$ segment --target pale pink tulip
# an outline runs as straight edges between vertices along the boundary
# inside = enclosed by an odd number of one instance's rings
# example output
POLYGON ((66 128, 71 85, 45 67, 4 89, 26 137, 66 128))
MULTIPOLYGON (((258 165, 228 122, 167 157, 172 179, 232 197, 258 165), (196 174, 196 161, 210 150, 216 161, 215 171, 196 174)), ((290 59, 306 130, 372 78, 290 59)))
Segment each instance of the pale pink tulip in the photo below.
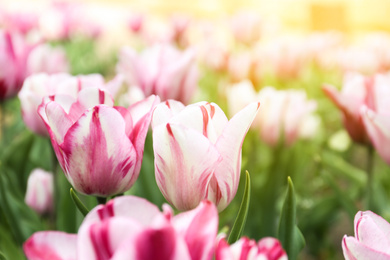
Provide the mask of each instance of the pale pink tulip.
POLYGON ((27 68, 28 74, 38 73, 41 72, 45 72, 50 74, 62 72, 68 72, 69 66, 65 51, 65 50, 60 47, 52 47, 47 44, 41 44, 32 50, 28 57, 27 64, 27 68))
POLYGON ((287 255, 282 246, 280 242, 276 238, 268 237, 261 239, 257 244, 255 240, 251 240, 246 237, 243 237, 233 244, 229 246, 224 239, 219 240, 217 245, 216 252, 216 260, 288 260, 287 255))
MULTIPOLYGON (((285 141, 287 145, 291 145, 299 138, 305 138, 314 134, 308 133, 307 128, 304 128, 306 121, 311 120, 312 114, 316 107, 316 102, 312 100, 307 100, 305 91, 293 90, 277 90, 272 87, 266 87, 256 93, 252 84, 250 81, 244 81, 230 87, 227 93, 228 104, 230 113, 233 114, 250 102, 257 101, 262 104, 262 108, 258 114, 252 126, 260 131, 261 139, 269 145, 274 146, 278 144, 281 139, 285 141)), ((311 133, 316 129, 310 129, 311 133)))
POLYGON ((236 13, 231 19, 230 24, 231 30, 235 38, 239 42, 241 42, 246 44, 250 44, 259 40, 262 32, 262 24, 263 22, 260 16, 259 12, 252 11, 248 10, 243 10, 236 13))
POLYGON ((107 92, 97 88, 85 88, 79 92, 77 100, 68 95, 58 95, 45 97, 38 109, 38 113, 44 121, 51 138, 52 144, 58 160, 67 178, 77 191, 87 194, 105 197, 124 192, 132 186, 138 177, 142 160, 145 140, 151 118, 152 110, 159 101, 158 97, 152 96, 133 105, 128 109, 121 107, 113 107, 113 100, 107 92))
POLYGON ((11 12, 3 11, 2 16, 2 23, 5 29, 6 29, 13 32, 17 32, 22 34, 25 35, 27 34, 34 29, 36 29, 38 25, 38 14, 31 12, 11 12))
POLYGON ((390 233, 390 224, 381 217, 370 211, 363 212, 359 211, 356 215, 354 221, 355 237, 344 236, 342 242, 343 253, 346 260, 360 260, 371 259, 386 260, 390 259, 390 241, 389 237, 390 233))
POLYGON ((198 73, 194 58, 194 54, 189 48, 186 52, 182 52, 169 45, 155 45, 154 47, 145 50, 138 55, 133 49, 126 47, 122 49, 119 59, 119 63, 117 67, 118 72, 124 75, 126 80, 129 85, 135 85, 141 88, 146 96, 153 94, 160 96, 161 100, 173 99, 178 100, 184 103, 188 103, 192 97, 197 87, 198 73))
POLYGON ((349 134, 354 141, 362 143, 370 143, 366 128, 363 123, 361 108, 364 106, 380 114, 387 113, 388 107, 390 100, 390 76, 378 74, 373 77, 365 77, 362 75, 356 73, 352 73, 345 76, 341 93, 335 87, 327 85, 323 89, 325 93, 343 113, 343 119, 344 125, 349 134))
POLYGON ((76 236, 61 232, 50 231, 38 232, 32 235, 25 243, 23 247, 28 260, 38 259, 42 260, 57 259, 63 260, 67 259, 116 260, 123 259, 146 260, 150 259, 207 260, 212 258, 214 251, 214 246, 218 225, 218 213, 214 205, 208 201, 203 201, 198 207, 193 210, 173 216, 172 209, 164 205, 164 213, 160 212, 156 206, 141 198, 129 196, 115 198, 104 205, 100 205, 94 208, 85 218, 76 236))
POLYGON ((53 174, 45 171, 41 169, 34 169, 30 174, 27 184, 27 188, 25 197, 25 201, 28 206, 40 214, 49 213, 53 210, 53 174))
POLYGON ((169 100, 157 106, 153 114, 152 124, 153 134, 153 144, 155 160, 155 174, 157 183, 165 198, 179 210, 186 210, 195 208, 205 197, 215 203, 221 212, 235 196, 238 186, 241 168, 241 149, 244 138, 259 108, 260 104, 256 102, 252 103, 238 113, 229 121, 219 106, 213 103, 200 102, 186 107, 181 103, 173 100, 169 100))
POLYGON ((25 42, 21 36, 16 34, 12 34, 8 32, 0 30, 0 101, 4 99, 12 97, 16 95, 22 86, 24 78, 27 76, 27 72, 26 65, 27 59, 30 52, 33 47, 25 42))
POLYGON ((98 74, 72 76, 68 74, 62 73, 50 75, 43 73, 38 74, 34 74, 26 78, 22 88, 18 95, 21 103, 23 120, 28 128, 35 133, 40 135, 47 136, 49 135, 43 122, 37 112, 38 107, 41 103, 43 97, 55 95, 59 94, 64 95, 68 95, 76 99, 79 92, 83 89, 92 87, 107 90, 113 95, 115 95, 122 83, 122 80, 118 77, 107 83, 104 82, 104 78, 98 74))

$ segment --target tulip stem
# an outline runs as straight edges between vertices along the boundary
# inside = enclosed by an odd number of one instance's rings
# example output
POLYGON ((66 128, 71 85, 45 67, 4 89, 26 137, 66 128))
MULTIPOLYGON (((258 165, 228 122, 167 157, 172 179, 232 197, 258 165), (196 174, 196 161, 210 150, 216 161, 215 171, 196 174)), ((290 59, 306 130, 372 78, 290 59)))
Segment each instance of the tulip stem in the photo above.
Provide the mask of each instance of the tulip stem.
POLYGON ((0 143, 1 145, 4 144, 5 140, 5 136, 4 138, 5 132, 5 128, 6 130, 5 123, 5 101, 0 101, 0 143))
POLYGON ((367 188, 366 192, 367 208, 369 210, 374 210, 373 190, 374 178, 373 174, 374 174, 373 170, 374 166, 374 151, 373 146, 369 145, 367 149, 367 166, 366 170, 367 174, 367 188))
POLYGON ((106 197, 96 197, 98 204, 103 204, 104 205, 106 203, 107 199, 106 197))

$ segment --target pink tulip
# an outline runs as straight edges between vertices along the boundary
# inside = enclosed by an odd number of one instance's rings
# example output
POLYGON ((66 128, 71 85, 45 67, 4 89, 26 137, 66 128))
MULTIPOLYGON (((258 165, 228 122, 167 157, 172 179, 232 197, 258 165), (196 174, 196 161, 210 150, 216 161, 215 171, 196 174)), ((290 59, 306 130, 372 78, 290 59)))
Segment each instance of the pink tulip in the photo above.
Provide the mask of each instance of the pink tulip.
POLYGON ((390 259, 390 241, 389 237, 390 231, 390 224, 381 217, 370 211, 363 212, 359 211, 356 215, 354 221, 355 237, 350 237, 344 236, 342 242, 342 246, 345 259, 350 260, 377 259, 390 259))
POLYGON ((65 51, 65 50, 59 47, 52 47, 47 44, 41 44, 32 50, 28 58, 27 62, 27 66, 28 74, 38 73, 41 72, 45 72, 50 74, 62 72, 68 72, 69 66, 65 51))
POLYGON ((158 97, 152 96, 133 105, 128 109, 121 107, 113 107, 113 100, 108 93, 97 88, 85 88, 79 92, 77 100, 70 96, 64 95, 57 95, 44 98, 38 109, 39 114, 43 120, 50 135, 51 141, 58 160, 67 178, 77 191, 87 194, 105 197, 124 192, 132 186, 138 177, 142 160, 145 140, 151 118, 152 110, 159 101, 158 97))
POLYGON ((45 125, 37 112, 38 107, 41 103, 43 97, 55 95, 59 94, 64 95, 68 95, 76 99, 79 92, 83 89, 91 87, 103 89, 108 91, 113 95, 115 95, 119 88, 122 82, 120 78, 116 78, 106 84, 103 77, 97 74, 73 76, 63 73, 48 75, 44 73, 30 75, 24 82, 23 86, 18 96, 21 103, 23 120, 28 128, 35 133, 40 135, 47 136, 49 135, 45 125))
POLYGON ((231 29, 232 33, 237 41, 247 44, 250 44, 259 40, 263 29, 263 22, 258 12, 247 10, 242 10, 234 15, 231 19, 230 24, 231 29))
POLYGON ((193 210, 173 216, 172 209, 165 205, 163 213, 154 205, 141 198, 129 196, 115 198, 104 205, 100 205, 94 208, 86 217, 81 225, 77 235, 73 235, 61 232, 50 231, 38 232, 32 235, 25 243, 23 247, 28 260, 38 259, 42 260, 55 259, 63 260, 68 259, 114 260, 121 259, 147 260, 152 259, 202 260, 211 259, 214 252, 214 243, 218 226, 218 213, 214 205, 208 201, 203 202, 193 210))
POLYGON ((238 188, 241 166, 241 149, 244 138, 259 108, 260 104, 256 102, 252 103, 238 113, 229 121, 222 110, 214 103, 201 102, 184 107, 182 103, 173 100, 169 100, 157 106, 153 114, 152 124, 153 134, 153 144, 155 160, 155 173, 157 183, 165 198, 179 210, 186 210, 194 208, 205 198, 215 203, 221 212, 229 204, 234 197, 238 188))
POLYGON ((32 46, 30 46, 22 39, 20 35, 14 34, 4 31, 0 30, 0 101, 4 99, 12 97, 16 95, 22 86, 24 78, 27 76, 26 63, 28 55, 32 48, 32 46))
POLYGON ((24 35, 28 34, 32 30, 37 28, 38 24, 38 16, 36 13, 30 12, 10 12, 4 11, 2 17, 2 23, 7 30, 20 33, 24 35))
POLYGON ((216 254, 216 260, 253 260, 257 259, 268 260, 287 260, 287 254, 283 249, 281 244, 278 240, 274 238, 268 237, 261 239, 258 243, 245 237, 243 237, 233 244, 229 246, 224 239, 219 240, 217 245, 216 254))
MULTIPOLYGON (((230 113, 233 114, 251 102, 258 101, 262 104, 262 108, 258 114, 252 126, 260 131, 261 139, 270 146, 276 146, 282 138, 287 145, 291 145, 299 138, 311 137, 314 133, 308 133, 306 122, 312 118, 312 113, 316 107, 316 101, 308 100, 304 91, 292 90, 277 90, 272 87, 266 87, 256 93, 252 84, 250 81, 244 81, 230 87, 227 96, 230 113)), ((316 132, 316 127, 311 127, 310 132, 316 132)))
POLYGON ((31 173, 28 179, 27 185, 27 189, 25 197, 25 201, 28 206, 40 214, 48 213, 52 211, 53 205, 53 174, 45 171, 41 169, 34 169, 31 173))
POLYGON ((354 73, 352 73, 345 76, 341 92, 339 92, 332 86, 325 86, 323 89, 328 96, 343 113, 343 117, 344 125, 349 134, 354 141, 362 143, 370 143, 368 134, 363 122, 361 110, 363 106, 364 106, 380 114, 383 112, 387 113, 387 106, 390 101, 390 93, 389 89, 390 83, 390 76, 378 74, 370 78, 354 73))
POLYGON ((169 45, 155 45, 154 47, 145 50, 138 55, 134 50, 127 47, 123 48, 119 58, 120 60, 117 68, 118 72, 124 75, 128 84, 137 86, 141 88, 146 96, 153 94, 160 96, 162 100, 173 99, 188 103, 192 97, 197 87, 198 75, 197 69, 194 60, 194 53, 190 50, 182 52, 169 45))

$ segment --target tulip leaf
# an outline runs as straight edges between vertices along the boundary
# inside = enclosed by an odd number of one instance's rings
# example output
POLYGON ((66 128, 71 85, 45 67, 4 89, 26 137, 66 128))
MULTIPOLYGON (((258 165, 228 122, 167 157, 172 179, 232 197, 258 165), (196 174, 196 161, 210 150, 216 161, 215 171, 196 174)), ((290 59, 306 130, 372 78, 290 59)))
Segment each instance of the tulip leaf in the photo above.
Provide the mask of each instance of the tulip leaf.
POLYGON ((241 204, 235 221, 233 225, 232 229, 228 238, 228 243, 231 244, 237 241, 240 237, 244 228, 246 221, 249 207, 250 197, 251 184, 250 181, 250 176, 248 171, 246 171, 246 179, 245 188, 241 204))
POLYGON ((279 239, 288 256, 288 259, 292 260, 297 259, 298 254, 303 248, 305 244, 304 238, 302 234, 296 225, 296 205, 294 187, 292 181, 290 177, 288 177, 288 183, 287 194, 284 203, 281 215, 279 227, 279 239))
POLYGON ((74 191, 73 188, 70 188, 70 195, 75 205, 82 214, 84 216, 86 216, 89 212, 88 208, 84 205, 77 195, 74 191))
POLYGON ((7 259, 1 251, 0 254, 0 260, 7 260, 7 259))

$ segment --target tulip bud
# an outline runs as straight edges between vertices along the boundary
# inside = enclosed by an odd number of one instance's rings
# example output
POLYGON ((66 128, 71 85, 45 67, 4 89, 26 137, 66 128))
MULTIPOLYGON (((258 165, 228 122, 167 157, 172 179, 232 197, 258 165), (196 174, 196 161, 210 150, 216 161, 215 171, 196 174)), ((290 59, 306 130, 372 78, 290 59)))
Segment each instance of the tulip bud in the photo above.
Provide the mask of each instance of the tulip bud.
POLYGON ((35 211, 40 214, 48 213, 52 211, 53 207, 53 174, 45 171, 41 169, 34 169, 30 174, 27 184, 27 189, 25 197, 25 201, 27 205, 35 211))
POLYGON ((214 103, 201 102, 184 107, 180 102, 170 100, 157 106, 153 114, 152 124, 153 132, 153 144, 155 160, 155 173, 157 184, 166 199, 179 210, 187 210, 195 208, 201 201, 206 198, 215 203, 221 212, 234 198, 238 187, 241 167, 241 149, 244 138, 259 108, 259 103, 252 103, 238 113, 229 121, 222 110, 214 103))

